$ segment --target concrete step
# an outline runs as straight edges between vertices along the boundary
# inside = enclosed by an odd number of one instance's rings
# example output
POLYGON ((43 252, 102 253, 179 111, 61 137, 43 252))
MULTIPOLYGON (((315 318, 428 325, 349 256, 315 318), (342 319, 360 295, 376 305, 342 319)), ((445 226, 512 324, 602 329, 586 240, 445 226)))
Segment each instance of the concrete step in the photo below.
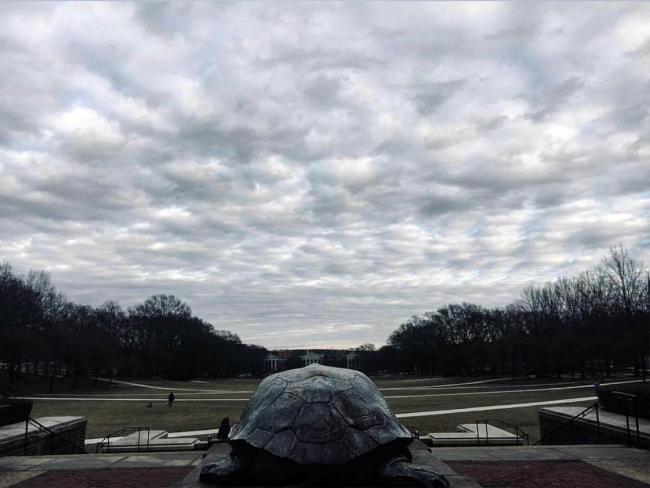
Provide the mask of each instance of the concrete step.
POLYGON ((457 426, 459 432, 471 432, 475 437, 484 438, 516 438, 516 435, 507 431, 489 424, 479 423, 481 424, 472 423, 474 424, 461 424, 457 426))
POLYGON ((438 447, 489 445, 498 446, 512 446, 523 445, 524 441, 523 438, 504 430, 489 424, 478 424, 478 432, 476 423, 472 424, 461 424, 457 426, 458 432, 429 433, 429 434, 420 438, 426 445, 438 447))
POLYGON ((206 446, 195 438, 176 438, 172 439, 160 438, 155 439, 151 439, 148 444, 146 442, 139 445, 135 443, 118 442, 103 446, 100 451, 104 453, 131 452, 175 451, 195 450, 196 449, 205 448, 206 446))
MULTIPOLYGON (((155 439, 166 438, 169 431, 163 430, 156 430, 152 429, 148 431, 146 430, 137 431, 125 436, 119 438, 120 441, 129 442, 137 442, 138 439, 140 439, 140 443, 144 442, 145 444, 147 441, 147 436, 150 441, 155 439)), ((113 443, 113 439, 111 437, 111 444, 113 443)))

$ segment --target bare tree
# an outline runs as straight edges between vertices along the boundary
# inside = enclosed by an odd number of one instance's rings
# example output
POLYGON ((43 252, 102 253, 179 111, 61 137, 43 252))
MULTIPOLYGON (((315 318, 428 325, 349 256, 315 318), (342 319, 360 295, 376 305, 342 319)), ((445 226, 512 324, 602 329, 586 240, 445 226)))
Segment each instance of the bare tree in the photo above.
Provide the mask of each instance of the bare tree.
POLYGON ((611 305, 623 314, 625 325, 625 333, 630 335, 635 351, 629 351, 635 353, 635 370, 636 374, 642 366, 644 379, 647 371, 646 359, 648 351, 647 324, 637 324, 635 318, 644 311, 646 303, 645 293, 647 289, 645 277, 646 271, 643 264, 631 258, 627 250, 621 245, 610 247, 609 253, 601 262, 598 271, 607 283, 611 305))
POLYGON ((627 250, 620 245, 611 247, 608 254, 602 261, 598 269, 601 274, 605 277, 610 287, 611 295, 614 304, 624 310, 626 314, 631 314, 636 310, 643 307, 644 292, 646 284, 644 279, 645 271, 644 264, 631 258, 627 250))

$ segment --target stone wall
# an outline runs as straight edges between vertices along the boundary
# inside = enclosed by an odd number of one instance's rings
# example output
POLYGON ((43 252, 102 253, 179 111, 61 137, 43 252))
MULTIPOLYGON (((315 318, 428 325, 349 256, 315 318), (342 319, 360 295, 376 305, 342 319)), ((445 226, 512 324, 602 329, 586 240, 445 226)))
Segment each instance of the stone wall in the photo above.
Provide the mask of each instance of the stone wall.
POLYGON ((82 417, 44 417, 35 419, 50 430, 54 435, 30 422, 25 440, 25 422, 18 423, 0 427, 0 456, 17 455, 38 455, 83 453, 87 420, 82 417))
POLYGON ((594 414, 586 418, 579 418, 571 421, 574 417, 574 412, 564 412, 555 410, 566 410, 567 406, 563 408, 544 408, 539 411, 540 431, 542 444, 549 445, 605 444, 618 444, 644 448, 650 448, 650 434, 647 430, 647 420, 641 419, 639 435, 637 435, 635 418, 629 418, 630 427, 628 431, 625 416, 601 410, 597 421, 594 414))

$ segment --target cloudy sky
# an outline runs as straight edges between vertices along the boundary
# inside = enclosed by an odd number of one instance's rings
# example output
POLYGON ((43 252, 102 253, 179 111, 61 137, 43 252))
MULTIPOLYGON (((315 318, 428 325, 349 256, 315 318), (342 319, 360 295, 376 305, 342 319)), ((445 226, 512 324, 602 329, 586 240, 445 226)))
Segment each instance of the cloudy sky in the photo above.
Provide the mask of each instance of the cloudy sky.
POLYGON ((409 317, 451 302, 470 301, 501 306, 519 298, 522 287, 582 270, 598 262, 611 244, 622 243, 638 258, 650 263, 650 5, 638 3, 290 3, 3 3, 0 7, 0 257, 22 273, 30 268, 48 270, 59 289, 75 302, 97 305, 110 298, 128 306, 155 293, 173 293, 190 304, 195 314, 252 342, 267 346, 346 347, 368 342, 382 344, 393 329, 409 317))

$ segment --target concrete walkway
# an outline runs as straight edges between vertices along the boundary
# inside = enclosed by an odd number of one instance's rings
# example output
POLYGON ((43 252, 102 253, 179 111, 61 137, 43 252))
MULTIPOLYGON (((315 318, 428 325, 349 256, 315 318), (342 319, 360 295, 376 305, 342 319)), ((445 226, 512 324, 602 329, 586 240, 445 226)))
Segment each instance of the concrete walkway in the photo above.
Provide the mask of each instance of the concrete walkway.
POLYGON ((253 390, 231 390, 213 389, 209 389, 173 387, 164 387, 131 382, 120 380, 101 378, 97 378, 100 381, 136 387, 148 389, 171 391, 180 391, 200 393, 225 393, 229 394, 236 393, 251 393, 253 390))
POLYGON ((382 391, 399 390, 410 390, 433 389, 441 389, 455 387, 461 387, 482 384, 497 382, 507 380, 507 378, 495 378, 497 379, 481 380, 473 381, 457 383, 453 383, 437 385, 432 385, 409 387, 386 387, 378 388, 382 391))
MULTIPOLYGON (((168 402, 167 397, 133 397, 123 398, 101 397, 95 397, 91 396, 87 397, 47 397, 25 396, 14 397, 14 398, 32 400, 65 401, 98 401, 121 402, 168 402)), ((176 398, 173 403, 184 402, 248 402, 249 398, 178 398, 176 398)))
POLYGON ((498 410, 550 405, 584 402, 589 401, 594 401, 598 398, 594 396, 589 397, 584 397, 556 400, 512 404, 496 405, 472 407, 455 409, 400 413, 395 414, 397 418, 403 418, 427 416, 433 416, 460 413, 498 410))
MULTIPOLYGON (((516 390, 502 390, 478 392, 441 393, 410 395, 386 395, 385 398, 405 398, 428 397, 453 396, 472 396, 498 394, 528 393, 531 392, 558 391, 562 391, 576 389, 592 389, 595 387, 591 384, 579 385, 559 387, 543 388, 535 388, 516 390)), ((617 385, 640 382, 643 380, 632 380, 630 381, 625 381, 604 383, 600 386, 617 385)))
MULTIPOLYGON (((557 391, 564 391, 576 389, 593 389, 592 383, 567 386, 556 386, 545 388, 533 388, 500 390, 473 392, 441 393, 432 393, 405 395, 384 395, 388 399, 393 399, 458 396, 476 396, 557 391)), ((109 396, 105 394, 101 396, 87 395, 66 396, 62 395, 22 396, 16 397, 20 399, 35 400, 68 401, 117 401, 138 402, 142 401, 161 402, 167 402, 167 395, 153 396, 140 396, 134 393, 127 397, 109 396)), ((242 397, 234 398, 218 397, 206 398, 202 397, 192 398, 183 397, 176 398, 175 402, 246 402, 251 397, 242 397)), ((253 392, 248 390, 233 391, 223 390, 199 390, 175 389, 173 391, 186 391, 188 395, 221 394, 242 394, 253 392)), ((430 391, 432 389, 443 389, 447 387, 455 388, 459 385, 472 385, 478 383, 486 383, 502 380, 486 380, 435 387, 397 388, 384 388, 380 391, 423 389, 430 391)), ((641 382, 643 380, 627 380, 603 383, 601 386, 635 383, 641 382)), ((132 383, 127 383, 136 386, 158 389, 164 388, 132 383)))
POLYGON ((507 447, 489 447, 433 448, 432 452, 439 459, 448 464, 459 473, 487 486, 515 487, 542 486, 582 488, 629 488, 650 486, 650 451, 630 448, 614 445, 568 445, 563 446, 507 447))
MULTIPOLYGON (((414 443, 412 448, 415 461, 431 463, 438 472, 448 477, 452 488, 477 488, 481 486, 525 487, 532 486, 570 486, 574 488, 644 488, 650 484, 650 451, 607 445, 518 447, 502 447, 426 448, 414 443)), ((0 488, 82 488, 92 486, 107 488, 133 486, 192 488, 199 487, 197 471, 206 452, 189 452, 67 455, 61 456, 25 456, 0 458, 0 488)), ((217 451, 210 450, 205 461, 211 461, 210 456, 227 456, 229 452, 227 444, 217 444, 217 451)))
POLYGON ((203 452, 192 452, 113 454, 106 454, 0 457, 0 487, 33 488, 78 488, 99 487, 108 488, 145 486, 160 488, 169 487, 183 479, 202 460, 203 452))
MULTIPOLYGON (((534 388, 515 390, 502 390, 478 392, 438 393, 425 394, 403 395, 384 395, 388 399, 394 399, 428 397, 459 396, 473 396, 539 392, 554 391, 563 391, 575 389, 586 389, 593 388, 593 385, 576 385, 570 386, 544 388, 534 388)), ((89 395, 87 396, 25 396, 15 397, 20 399, 35 400, 72 401, 149 401, 156 402, 167 401, 167 396, 133 397, 121 397, 93 396, 89 395)), ((249 400, 249 397, 231 398, 216 397, 212 398, 177 398, 174 402, 213 402, 217 401, 232 402, 245 402, 249 400)), ((604 383, 600 386, 611 385, 616 385, 640 382, 642 380, 632 380, 628 381, 624 381, 604 383)))

